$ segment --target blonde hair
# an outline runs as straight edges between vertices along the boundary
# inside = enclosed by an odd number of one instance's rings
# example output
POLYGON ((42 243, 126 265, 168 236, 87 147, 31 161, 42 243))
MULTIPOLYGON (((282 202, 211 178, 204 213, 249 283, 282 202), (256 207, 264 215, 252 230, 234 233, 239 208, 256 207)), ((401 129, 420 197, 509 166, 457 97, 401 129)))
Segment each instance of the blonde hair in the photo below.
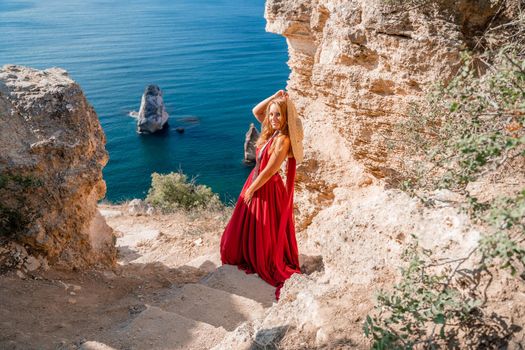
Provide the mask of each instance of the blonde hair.
MULTIPOLYGON (((256 143, 256 147, 262 146, 272 136, 275 131, 271 125, 268 117, 270 108, 272 104, 275 104, 279 109, 282 120, 284 120, 284 125, 280 128, 281 134, 285 135, 289 137, 288 123, 287 106, 287 102, 285 98, 281 97, 278 97, 271 100, 268 104, 265 112, 265 116, 262 125, 261 133, 256 143)), ((272 147, 270 150, 274 148, 272 147)))

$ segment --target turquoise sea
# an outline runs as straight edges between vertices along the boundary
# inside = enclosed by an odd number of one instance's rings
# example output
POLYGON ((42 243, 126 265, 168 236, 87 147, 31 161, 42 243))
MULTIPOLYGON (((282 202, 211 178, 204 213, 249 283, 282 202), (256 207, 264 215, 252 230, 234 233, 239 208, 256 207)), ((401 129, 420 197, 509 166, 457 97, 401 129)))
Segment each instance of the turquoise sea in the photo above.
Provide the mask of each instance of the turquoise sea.
POLYGON ((1 0, 0 5, 0 65, 11 63, 42 69, 54 66, 63 67, 81 85, 90 103, 94 106, 106 135, 110 160, 103 172, 107 187, 106 199, 116 202, 127 199, 145 197, 150 184, 152 171, 163 173, 181 170, 199 183, 209 185, 226 203, 236 199, 251 168, 242 163, 244 136, 251 122, 255 122, 250 109, 262 99, 285 87, 289 72, 286 62, 288 58, 286 42, 281 36, 265 32, 264 0, 175 0, 171 1, 103 0, 1 0), (152 83, 160 85, 169 116, 170 131, 163 135, 140 135, 136 133, 136 121, 128 115, 130 111, 138 110, 145 86, 152 83), (179 125, 186 129, 183 135, 174 131, 179 125))

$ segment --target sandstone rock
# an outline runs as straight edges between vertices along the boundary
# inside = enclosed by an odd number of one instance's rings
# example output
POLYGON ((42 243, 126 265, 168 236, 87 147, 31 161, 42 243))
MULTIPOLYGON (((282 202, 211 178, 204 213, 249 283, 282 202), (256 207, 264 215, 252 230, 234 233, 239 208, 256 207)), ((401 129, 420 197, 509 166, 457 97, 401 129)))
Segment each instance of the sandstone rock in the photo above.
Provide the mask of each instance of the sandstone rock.
MULTIPOLYGON (((444 204, 432 209, 423 208, 418 201, 399 191, 386 190, 384 184, 398 176, 398 169, 407 156, 398 150, 387 147, 387 140, 395 124, 406 115, 407 105, 420 99, 427 88, 437 81, 450 79, 455 73, 460 61, 460 52, 476 43, 473 35, 493 19, 499 7, 489 1, 474 2, 469 0, 432 2, 432 11, 424 11, 418 6, 396 11, 391 2, 356 0, 267 0, 265 14, 267 31, 283 35, 288 43, 290 75, 287 88, 303 120, 305 157, 297 172, 296 197, 296 222, 300 252, 309 252, 309 256, 321 255, 324 270, 308 275, 293 275, 284 285, 279 303, 268 310, 262 325, 254 325, 253 331, 288 325, 292 327, 278 347, 292 350, 300 342, 308 342, 303 348, 338 348, 335 344, 352 344, 351 348, 370 348, 370 343, 363 337, 362 320, 372 310, 374 292, 383 288, 390 288, 399 275, 397 267, 402 266, 401 253, 408 243, 411 233, 417 236, 421 246, 434 252, 437 258, 465 257, 476 244, 481 234, 466 216, 447 204, 454 200, 448 193, 436 193, 436 202, 444 204)), ((497 20, 504 20, 506 9, 502 9, 497 20)), ((472 267, 473 259, 464 264, 472 267)))
POLYGON ((254 325, 250 322, 243 323, 233 331, 226 334, 226 336, 222 339, 220 343, 213 347, 211 350, 228 350, 232 349, 241 350, 247 350, 254 349, 253 343, 254 333, 254 325))
POLYGON ((161 88, 156 85, 148 85, 146 88, 142 97, 137 124, 137 132, 142 133, 153 133, 162 130, 167 126, 168 114, 165 109, 161 88))
POLYGON ((96 341, 86 341, 80 346, 80 350, 114 350, 116 349, 112 347, 100 342, 96 341))
POLYGON ((132 199, 128 204, 128 213, 132 215, 151 215, 155 214, 155 208, 148 203, 141 199, 132 199))
POLYGON ((118 276, 112 271, 103 271, 102 274, 103 278, 109 281, 110 281, 116 278, 118 276))
MULTIPOLYGON (((0 203, 1 228, 2 236, 28 246, 32 254, 40 254, 52 263, 60 263, 69 268, 98 264, 114 265, 116 250, 112 245, 93 245, 90 229, 97 213, 96 202, 105 195, 105 186, 101 171, 109 157, 104 147, 105 138, 95 111, 86 99, 79 85, 74 82, 63 69, 53 68, 41 71, 21 66, 5 65, 0 71, 0 119, 3 125, 3 130, 0 136, 0 203)), ((110 243, 113 239, 112 231, 108 230, 101 239, 110 243)))
POLYGON ((357 183, 358 187, 366 187, 372 184, 373 182, 372 178, 369 176, 364 175, 357 183))
POLYGON ((40 261, 36 258, 32 256, 29 256, 26 260, 24 267, 27 271, 34 271, 40 268, 40 261))
POLYGON ((301 273, 306 274, 311 274, 316 271, 322 271, 324 267, 323 262, 322 256, 318 255, 319 256, 309 256, 302 254, 301 253, 299 257, 300 267, 301 273))
POLYGON ((47 259, 44 257, 39 255, 38 258, 41 269, 45 271, 49 270, 50 267, 49 266, 47 259))
POLYGON ((244 149, 244 162, 247 163, 254 163, 256 160, 256 148, 255 144, 257 140, 259 137, 259 133, 253 123, 251 123, 249 129, 246 134, 245 138, 244 149))
POLYGON ((118 217, 123 215, 122 211, 118 210, 99 209, 99 211, 104 218, 111 218, 118 217))
POLYGON ((105 252, 110 251, 115 248, 116 241, 116 237, 114 233, 112 228, 106 223, 105 219, 102 215, 97 209, 94 217, 91 221, 88 231, 89 239, 91 243, 91 246, 96 253, 95 258, 98 260, 104 260, 104 255, 97 252, 105 252))
POLYGON ((145 209, 145 204, 143 200, 139 199, 132 199, 128 204, 128 213, 132 215, 140 215, 144 213, 145 209))
POLYGON ((151 206, 147 206, 146 213, 145 211, 146 215, 151 215, 155 214, 155 208, 151 206))
POLYGON ((306 227, 320 207, 330 204, 325 201, 316 205, 315 194, 309 189, 321 186, 367 186, 379 179, 390 180, 398 176, 404 157, 398 150, 389 150, 387 140, 395 123, 406 116, 407 105, 418 99, 426 88, 437 81, 451 79, 460 61, 460 51, 473 44, 472 35, 498 11, 498 7, 485 0, 478 3, 467 0, 438 2, 432 11, 424 11, 419 7, 395 11, 389 1, 344 0, 267 0, 265 10, 266 30, 285 36, 288 44, 290 73, 287 89, 295 102, 304 127, 305 160, 297 170, 301 181, 296 198, 298 204, 297 223, 300 228, 306 227), (315 166, 311 166, 310 160, 315 160, 315 166))

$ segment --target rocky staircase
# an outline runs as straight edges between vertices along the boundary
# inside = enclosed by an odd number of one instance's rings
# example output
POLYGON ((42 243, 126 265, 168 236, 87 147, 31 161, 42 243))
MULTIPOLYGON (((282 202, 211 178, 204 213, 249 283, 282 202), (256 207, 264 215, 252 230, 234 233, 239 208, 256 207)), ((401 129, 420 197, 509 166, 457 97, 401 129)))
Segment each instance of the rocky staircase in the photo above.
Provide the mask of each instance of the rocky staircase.
POLYGON ((220 266, 219 257, 216 255, 198 259, 187 264, 192 265, 202 259, 208 264, 200 264, 210 272, 198 282, 172 286, 161 294, 155 304, 146 304, 125 322, 114 327, 111 345, 96 341, 88 341, 82 344, 82 350, 139 349, 213 349, 225 349, 229 347, 219 344, 228 333, 234 331, 241 323, 263 316, 266 308, 270 307, 275 300, 273 287, 267 284, 256 275, 249 275, 233 266, 229 265, 220 266), (211 266, 218 266, 212 270, 211 266), (210 265, 210 259, 214 261, 210 265))

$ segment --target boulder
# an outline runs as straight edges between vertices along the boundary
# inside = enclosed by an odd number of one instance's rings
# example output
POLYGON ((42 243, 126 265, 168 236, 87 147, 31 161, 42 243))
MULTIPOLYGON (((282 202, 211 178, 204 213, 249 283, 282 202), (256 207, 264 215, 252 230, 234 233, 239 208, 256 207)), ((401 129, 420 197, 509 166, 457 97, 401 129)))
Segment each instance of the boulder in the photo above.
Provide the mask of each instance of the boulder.
POLYGON ((155 211, 154 207, 150 204, 146 202, 143 200, 135 198, 128 203, 128 214, 135 216, 146 215, 153 215, 155 211))
MULTIPOLYGON (((5 65, 0 70, 0 120, 3 125, 0 137, 0 238, 5 242, 17 242, 24 245, 30 255, 41 256, 52 264, 60 264, 68 268, 81 267, 91 265, 112 266, 116 259, 113 231, 102 222, 103 218, 98 214, 97 201, 104 197, 106 188, 102 176, 102 169, 108 161, 108 154, 105 149, 105 136, 93 107, 87 101, 79 85, 72 80, 64 69, 53 68, 42 71, 15 65, 5 65)), ((27 269, 37 268, 31 259, 27 269)))
POLYGON ((245 136, 244 151, 244 162, 250 164, 255 163, 256 159, 256 148, 255 144, 260 134, 252 122, 245 136))
POLYGON ((154 133, 162 130, 167 126, 168 114, 165 109, 162 92, 159 86, 155 85, 148 85, 145 90, 141 100, 141 104, 138 116, 137 127, 137 133, 154 133))

